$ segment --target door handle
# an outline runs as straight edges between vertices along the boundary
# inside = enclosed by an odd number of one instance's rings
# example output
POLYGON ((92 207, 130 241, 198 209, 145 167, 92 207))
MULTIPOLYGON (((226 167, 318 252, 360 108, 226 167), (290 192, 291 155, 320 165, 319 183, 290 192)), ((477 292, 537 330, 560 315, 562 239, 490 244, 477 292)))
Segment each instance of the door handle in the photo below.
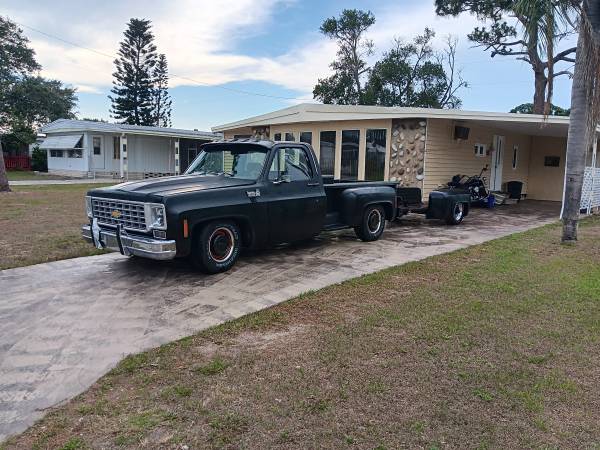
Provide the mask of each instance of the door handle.
POLYGON ((320 186, 320 183, 319 182, 316 182, 312 183, 308 183, 307 186, 312 187, 316 186, 320 186))

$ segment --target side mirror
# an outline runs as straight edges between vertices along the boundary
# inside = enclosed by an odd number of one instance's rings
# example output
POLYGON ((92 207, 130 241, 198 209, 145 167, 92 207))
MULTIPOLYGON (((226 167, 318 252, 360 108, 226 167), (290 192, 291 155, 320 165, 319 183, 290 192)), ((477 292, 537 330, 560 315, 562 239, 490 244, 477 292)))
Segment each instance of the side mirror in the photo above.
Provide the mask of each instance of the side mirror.
POLYGON ((488 171, 488 165, 487 165, 481 170, 485 171, 488 171))

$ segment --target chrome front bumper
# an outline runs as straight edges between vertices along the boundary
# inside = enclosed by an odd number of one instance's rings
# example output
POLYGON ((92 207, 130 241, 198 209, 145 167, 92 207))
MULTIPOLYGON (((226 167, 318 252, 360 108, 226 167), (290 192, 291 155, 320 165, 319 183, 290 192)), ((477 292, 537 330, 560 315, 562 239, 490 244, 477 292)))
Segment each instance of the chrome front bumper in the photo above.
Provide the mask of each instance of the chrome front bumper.
POLYGON ((176 242, 173 240, 161 240, 148 237, 134 235, 130 235, 123 231, 119 234, 115 231, 97 228, 95 237, 91 225, 84 225, 82 228, 82 237, 87 241, 99 248, 104 248, 118 251, 125 255, 129 256, 133 255, 141 257, 159 260, 169 260, 175 258, 176 254, 176 242))

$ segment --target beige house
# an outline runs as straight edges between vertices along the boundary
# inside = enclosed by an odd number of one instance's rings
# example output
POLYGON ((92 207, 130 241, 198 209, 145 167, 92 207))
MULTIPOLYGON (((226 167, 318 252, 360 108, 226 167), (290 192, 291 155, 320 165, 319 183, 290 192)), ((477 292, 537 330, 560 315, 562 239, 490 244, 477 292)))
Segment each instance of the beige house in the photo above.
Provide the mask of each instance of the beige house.
MULTIPOLYGON (((421 187, 425 198, 430 191, 448 182, 456 174, 475 175, 488 165, 486 176, 491 190, 502 191, 508 181, 521 181, 527 199, 561 201, 563 192, 568 126, 569 118, 518 114, 392 107, 300 104, 285 109, 212 128, 214 132, 223 132, 225 138, 259 137, 279 141, 299 141, 311 143, 319 158, 324 175, 332 176, 336 179, 383 180, 397 181, 406 186, 421 187)), ((596 202, 600 203, 600 169, 596 169, 595 147, 589 151, 588 162, 592 193, 597 186, 596 202)))

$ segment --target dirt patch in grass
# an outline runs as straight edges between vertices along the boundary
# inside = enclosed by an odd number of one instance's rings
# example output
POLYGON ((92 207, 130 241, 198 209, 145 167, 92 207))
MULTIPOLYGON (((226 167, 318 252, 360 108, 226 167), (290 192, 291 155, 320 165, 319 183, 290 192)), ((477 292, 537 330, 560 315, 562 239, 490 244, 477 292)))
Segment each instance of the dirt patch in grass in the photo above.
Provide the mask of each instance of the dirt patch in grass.
POLYGON ((99 254, 97 250, 82 240, 80 228, 87 220, 85 212, 84 198, 86 191, 100 185, 49 185, 45 186, 12 186, 12 192, 0 194, 0 269, 4 269, 81 256, 99 254))
POLYGON ((51 411, 46 418, 6 444, 6 448, 149 448, 417 448, 594 448, 600 446, 600 401, 597 388, 600 377, 600 219, 589 220, 581 230, 581 243, 573 247, 559 244, 560 228, 552 226, 512 236, 469 249, 386 270, 333 286, 156 349, 126 358, 119 366, 76 399, 51 411))

